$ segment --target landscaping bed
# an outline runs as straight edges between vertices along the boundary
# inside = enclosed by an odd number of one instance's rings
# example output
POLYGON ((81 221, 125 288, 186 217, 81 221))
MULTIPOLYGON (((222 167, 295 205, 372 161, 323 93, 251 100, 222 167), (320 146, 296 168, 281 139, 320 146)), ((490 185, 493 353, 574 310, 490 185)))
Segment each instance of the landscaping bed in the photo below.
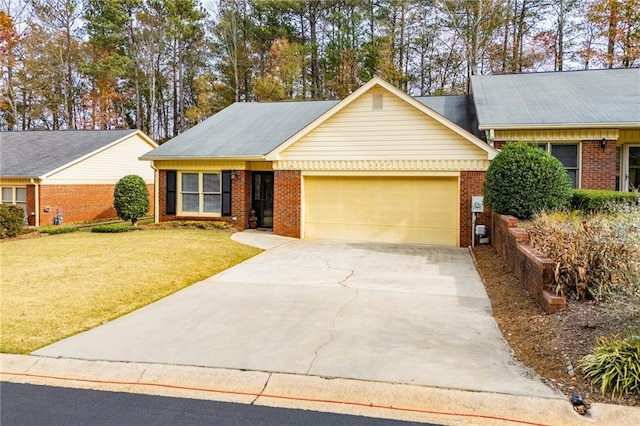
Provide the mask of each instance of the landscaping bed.
POLYGON ((591 352, 599 336, 626 335, 631 331, 640 331, 640 300, 620 297, 601 302, 568 300, 568 305, 565 310, 549 315, 543 312, 534 299, 529 296, 522 285, 507 269, 503 261, 490 245, 473 248, 477 266, 492 304, 494 316, 505 338, 513 350, 516 358, 525 365, 531 368, 552 386, 568 395, 574 392, 581 394, 590 402, 601 402, 634 406, 640 406, 640 396, 625 396, 613 399, 609 394, 603 396, 597 388, 592 388, 588 381, 584 379, 577 366, 580 359, 591 352), (572 378, 568 373, 567 364, 568 360, 574 368, 576 376, 572 378))

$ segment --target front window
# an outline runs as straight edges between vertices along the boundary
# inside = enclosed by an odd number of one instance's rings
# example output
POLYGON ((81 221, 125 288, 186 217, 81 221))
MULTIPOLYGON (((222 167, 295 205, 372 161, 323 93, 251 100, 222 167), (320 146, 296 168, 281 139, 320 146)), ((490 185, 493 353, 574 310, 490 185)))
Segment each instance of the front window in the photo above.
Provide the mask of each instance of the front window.
POLYGON ((538 144, 543 149, 544 149, 561 162, 568 174, 573 188, 579 188, 579 144, 559 144, 547 143, 545 144, 538 144))
POLYGON ((22 207, 25 212, 26 210, 26 188, 22 187, 2 187, 1 194, 1 202, 4 204, 13 204, 22 207))
POLYGON ((196 215, 221 215, 221 181, 219 173, 194 173, 180 173, 181 205, 181 212, 196 215))

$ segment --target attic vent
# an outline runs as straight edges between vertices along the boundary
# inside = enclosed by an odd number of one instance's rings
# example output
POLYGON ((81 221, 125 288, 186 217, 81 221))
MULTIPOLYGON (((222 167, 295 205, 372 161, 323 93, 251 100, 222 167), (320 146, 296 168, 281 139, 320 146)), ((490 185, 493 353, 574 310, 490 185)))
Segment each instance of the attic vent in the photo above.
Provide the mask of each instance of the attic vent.
POLYGON ((373 94, 372 99, 372 110, 382 110, 383 108, 383 94, 373 94))

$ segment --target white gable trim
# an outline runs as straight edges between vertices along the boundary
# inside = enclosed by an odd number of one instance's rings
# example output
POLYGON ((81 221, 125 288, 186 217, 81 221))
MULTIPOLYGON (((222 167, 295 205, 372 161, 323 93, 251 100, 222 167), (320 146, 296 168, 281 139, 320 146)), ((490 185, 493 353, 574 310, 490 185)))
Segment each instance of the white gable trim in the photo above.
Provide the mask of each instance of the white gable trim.
POLYGON ((375 77, 335 105, 315 120, 292 136, 266 155, 266 160, 271 161, 276 161, 280 159, 280 154, 289 147, 310 133, 365 93, 375 86, 380 86, 446 127, 487 153, 489 161, 497 155, 497 151, 486 143, 449 120, 395 87, 378 77, 375 77))

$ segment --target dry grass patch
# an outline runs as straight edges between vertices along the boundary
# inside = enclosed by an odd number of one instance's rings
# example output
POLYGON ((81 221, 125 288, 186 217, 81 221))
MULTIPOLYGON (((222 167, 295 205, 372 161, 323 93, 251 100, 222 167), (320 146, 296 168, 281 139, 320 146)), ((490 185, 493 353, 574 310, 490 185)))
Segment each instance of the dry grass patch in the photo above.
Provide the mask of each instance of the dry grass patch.
POLYGON ((259 253, 259 249, 242 245, 231 240, 228 232, 204 230, 171 229, 113 234, 76 233, 5 242, 0 245, 1 288, 0 353, 28 353, 46 345, 109 321, 162 298, 192 284, 241 262, 259 253))

